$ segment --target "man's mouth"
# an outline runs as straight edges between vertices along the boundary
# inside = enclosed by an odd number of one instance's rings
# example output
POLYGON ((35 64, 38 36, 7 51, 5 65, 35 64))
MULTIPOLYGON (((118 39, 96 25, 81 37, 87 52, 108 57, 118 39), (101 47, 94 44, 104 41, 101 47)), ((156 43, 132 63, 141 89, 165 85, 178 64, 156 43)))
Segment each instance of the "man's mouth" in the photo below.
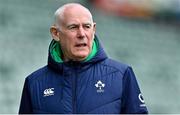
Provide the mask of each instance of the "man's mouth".
POLYGON ((88 45, 85 43, 78 43, 80 44, 76 44, 75 47, 84 47, 88 45))

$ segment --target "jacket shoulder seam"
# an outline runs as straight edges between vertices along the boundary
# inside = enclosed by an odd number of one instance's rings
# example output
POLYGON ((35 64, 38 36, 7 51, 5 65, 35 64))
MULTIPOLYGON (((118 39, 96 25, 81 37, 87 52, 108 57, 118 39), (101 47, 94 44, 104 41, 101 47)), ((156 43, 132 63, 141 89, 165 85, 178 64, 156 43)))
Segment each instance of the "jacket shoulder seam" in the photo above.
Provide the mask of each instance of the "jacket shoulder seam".
POLYGON ((44 69, 48 66, 45 66, 40 69, 32 73, 26 78, 29 79, 29 84, 31 84, 37 81, 37 80, 43 78, 40 76, 44 76, 48 73, 46 72, 48 71, 42 70, 41 69, 44 69), (39 72, 41 73, 36 73, 39 72))
MULTIPOLYGON (((112 68, 113 68, 117 71, 114 71, 113 73, 118 71, 122 74, 125 74, 117 67, 105 64, 100 63, 102 64, 100 65, 106 66, 112 68)), ((127 69, 128 67, 129 69, 129 66, 127 66, 125 70, 124 73, 127 69)))

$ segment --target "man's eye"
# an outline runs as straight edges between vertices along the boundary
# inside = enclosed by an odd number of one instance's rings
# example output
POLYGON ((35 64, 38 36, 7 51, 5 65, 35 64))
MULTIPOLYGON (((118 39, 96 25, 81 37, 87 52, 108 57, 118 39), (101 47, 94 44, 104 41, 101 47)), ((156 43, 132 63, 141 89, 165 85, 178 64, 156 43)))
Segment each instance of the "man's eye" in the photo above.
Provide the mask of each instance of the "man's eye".
POLYGON ((71 27, 68 28, 70 29, 75 29, 77 27, 73 26, 71 27))
POLYGON ((90 26, 86 26, 86 28, 90 28, 90 26))
POLYGON ((92 27, 90 25, 86 25, 86 26, 84 27, 88 29, 92 27))

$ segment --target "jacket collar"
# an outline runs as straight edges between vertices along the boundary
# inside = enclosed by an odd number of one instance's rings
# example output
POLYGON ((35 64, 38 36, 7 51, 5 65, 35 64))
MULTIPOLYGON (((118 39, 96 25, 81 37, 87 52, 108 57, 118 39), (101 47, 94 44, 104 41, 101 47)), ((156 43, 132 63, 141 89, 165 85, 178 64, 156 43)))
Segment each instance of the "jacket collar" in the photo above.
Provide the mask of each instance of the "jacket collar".
POLYGON ((52 40, 49 47, 48 62, 48 67, 49 67, 54 70, 61 73, 61 72, 65 73, 64 72, 66 73, 69 69, 78 68, 80 68, 76 70, 88 69, 86 68, 90 67, 93 63, 94 64, 107 58, 107 56, 102 47, 97 37, 98 36, 95 36, 94 41, 96 42, 97 50, 97 51, 89 60, 85 61, 78 62, 74 61, 65 62, 61 61, 62 62, 56 62, 58 61, 54 58, 60 58, 58 57, 53 57, 52 52, 51 53, 54 41, 52 40))

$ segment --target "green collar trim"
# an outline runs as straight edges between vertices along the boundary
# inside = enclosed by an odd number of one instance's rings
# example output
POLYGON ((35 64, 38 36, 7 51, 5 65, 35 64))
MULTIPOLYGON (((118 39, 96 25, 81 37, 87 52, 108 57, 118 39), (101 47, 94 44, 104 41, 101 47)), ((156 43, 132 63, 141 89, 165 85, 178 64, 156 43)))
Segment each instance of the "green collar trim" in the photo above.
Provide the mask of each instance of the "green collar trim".
POLYGON ((92 50, 90 54, 89 53, 88 57, 83 61, 86 62, 93 58, 97 52, 98 50, 98 44, 96 42, 98 41, 94 40, 93 43, 92 50))
MULTIPOLYGON (((61 58, 63 54, 62 53, 61 47, 59 43, 54 40, 53 40, 50 46, 50 54, 55 61, 59 63, 63 63, 63 62, 62 58, 61 58)), ((86 62, 93 58, 96 54, 98 50, 98 41, 95 39, 94 39, 91 53, 90 53, 86 59, 83 61, 86 62)))
POLYGON ((62 51, 60 49, 60 44, 54 40, 53 40, 50 46, 50 54, 55 61, 61 63, 64 61, 61 59, 62 55, 62 51))

